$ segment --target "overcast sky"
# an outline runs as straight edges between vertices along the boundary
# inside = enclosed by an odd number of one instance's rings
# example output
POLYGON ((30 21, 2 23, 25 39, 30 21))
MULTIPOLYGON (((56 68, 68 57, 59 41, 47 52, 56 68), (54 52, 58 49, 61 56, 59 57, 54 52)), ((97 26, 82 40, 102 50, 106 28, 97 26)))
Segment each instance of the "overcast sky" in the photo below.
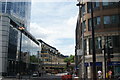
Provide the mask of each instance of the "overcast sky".
POLYGON ((51 1, 52 2, 47 2, 37 1, 37 2, 33 0, 32 2, 31 17, 30 30, 33 35, 37 38, 41 39, 50 45, 54 47, 62 53, 60 54, 68 55, 75 54, 75 30, 77 18, 78 12, 78 7, 76 5, 77 1, 76 0, 74 1, 70 1, 66 2, 62 1, 59 0, 59 2, 51 1))

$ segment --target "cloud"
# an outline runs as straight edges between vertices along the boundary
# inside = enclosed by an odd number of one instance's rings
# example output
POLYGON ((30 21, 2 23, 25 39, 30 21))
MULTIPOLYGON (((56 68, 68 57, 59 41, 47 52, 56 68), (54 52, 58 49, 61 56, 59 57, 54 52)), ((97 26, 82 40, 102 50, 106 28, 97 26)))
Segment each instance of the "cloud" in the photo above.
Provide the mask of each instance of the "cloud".
POLYGON ((75 2, 75 0, 31 0, 34 2, 75 2))
POLYGON ((39 25, 41 24, 35 23, 31 23, 31 30, 30 30, 33 35, 37 38, 43 39, 43 40, 52 46, 53 46, 59 49, 60 51, 61 52, 65 54, 69 54, 71 52, 72 55, 74 53, 69 50, 73 50, 74 52, 74 46, 72 44, 74 44, 75 32, 76 19, 76 15, 75 17, 72 17, 66 21, 62 22, 60 26, 60 23, 59 25, 55 24, 54 26, 50 26, 46 27, 39 25), (66 41, 65 39, 68 39, 74 42, 71 43, 66 41), (72 45, 72 47, 70 46, 72 45))
POLYGON ((47 27, 43 26, 42 27, 40 23, 34 23, 36 22, 32 23, 31 24, 31 30, 30 30, 35 36, 35 37, 39 38, 43 38, 40 36, 44 36, 46 38, 50 38, 54 39, 55 37, 55 39, 70 38, 74 38, 74 34, 76 22, 76 18, 78 17, 74 16, 76 17, 72 17, 66 21, 64 21, 58 24, 49 25, 49 27, 47 24, 47 27))
POLYGON ((46 29, 39 24, 37 23, 30 23, 30 32, 37 38, 41 38, 46 39, 48 37, 48 33, 49 35, 53 33, 55 33, 51 31, 46 29))
POLYGON ((74 54, 75 36, 75 31, 77 16, 77 11, 75 7, 72 6, 75 4, 71 3, 55 3, 57 4, 51 3, 37 3, 36 2, 36 6, 35 4, 35 3, 32 5, 35 5, 35 6, 32 6, 32 10, 33 14, 32 12, 31 25, 30 23, 31 30, 30 30, 33 35, 37 38, 39 38, 43 40, 50 45, 57 48, 61 53, 67 55, 74 54))

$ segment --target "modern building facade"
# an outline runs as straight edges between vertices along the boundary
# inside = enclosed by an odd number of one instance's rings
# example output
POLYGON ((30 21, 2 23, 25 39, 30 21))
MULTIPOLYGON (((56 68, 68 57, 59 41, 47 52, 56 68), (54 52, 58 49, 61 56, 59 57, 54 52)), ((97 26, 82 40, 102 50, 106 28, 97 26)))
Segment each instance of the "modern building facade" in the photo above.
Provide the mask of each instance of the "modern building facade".
POLYGON ((21 2, 17 0, 17 2, 13 2, 3 0, 1 1, 0 2, 0 35, 0 76, 16 76, 17 74, 18 73, 27 74, 29 73, 31 69, 29 65, 30 65, 30 55, 36 55, 37 57, 38 52, 40 49, 39 43, 29 32, 30 18, 31 2, 21 2), (20 27, 24 27, 21 31, 20 27))
MULTIPOLYGON (((120 2, 92 2, 93 8, 93 19, 95 34, 95 44, 96 62, 96 71, 101 70, 103 74, 103 78, 105 78, 105 69, 107 73, 110 70, 112 70, 113 73, 112 76, 113 77, 120 75, 120 38, 120 2), (113 51, 113 54, 111 54, 115 57, 110 57, 109 53, 110 54, 111 52, 109 51, 113 51), (105 52, 106 56, 106 58, 105 59, 104 53, 105 52), (103 49, 107 50, 105 51, 107 52, 104 51, 103 49)), ((91 7, 90 2, 79 2, 83 4, 79 9, 79 14, 76 27, 76 45, 75 49, 76 53, 76 66, 79 70, 79 76, 83 78, 93 78, 92 73, 94 69, 92 69, 93 60, 92 55, 92 35, 91 13, 91 7), (84 33, 84 35, 82 38, 82 34, 84 33), (82 60, 84 60, 83 57, 85 57, 85 61, 82 60), (83 51, 79 51, 80 50, 81 50, 83 51), (81 54, 79 53, 81 52, 81 54), (85 47, 82 47, 83 46, 85 47), (82 53, 83 52, 85 53, 82 53), (85 74, 82 74, 83 73, 85 74)), ((96 74, 97 76, 97 71, 96 74)))
POLYGON ((2 0, 0 3, 1 4, 0 13, 7 14, 11 15, 21 20, 24 25, 25 25, 26 29, 29 29, 30 22, 31 8, 31 1, 29 0, 29 2, 26 1, 28 0, 21 0, 23 1, 19 0, 16 1, 12 0, 11 1, 9 0, 4 1, 6 0, 2 0))

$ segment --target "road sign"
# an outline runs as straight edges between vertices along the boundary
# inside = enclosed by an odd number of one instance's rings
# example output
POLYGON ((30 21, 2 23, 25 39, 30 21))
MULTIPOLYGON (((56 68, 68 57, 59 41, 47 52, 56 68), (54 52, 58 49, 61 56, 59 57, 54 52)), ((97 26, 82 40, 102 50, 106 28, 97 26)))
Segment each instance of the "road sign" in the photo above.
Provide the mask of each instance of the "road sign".
POLYGON ((82 49, 78 49, 77 51, 77 55, 82 56, 83 54, 83 50, 82 49))

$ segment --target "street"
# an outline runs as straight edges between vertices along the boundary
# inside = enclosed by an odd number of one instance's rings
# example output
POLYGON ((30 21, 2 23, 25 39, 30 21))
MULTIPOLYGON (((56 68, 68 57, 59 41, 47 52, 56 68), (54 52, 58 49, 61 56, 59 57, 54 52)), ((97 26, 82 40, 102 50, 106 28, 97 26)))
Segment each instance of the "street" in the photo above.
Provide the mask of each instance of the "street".
POLYGON ((88 1, 84 0, 0 0, 0 80, 120 80, 120 11, 120 0, 92 0, 88 1))
POLYGON ((41 77, 32 77, 26 76, 22 76, 22 79, 18 79, 14 77, 13 79, 13 77, 9 77, 2 79, 0 79, 1 80, 61 80, 61 76, 57 76, 52 74, 53 75, 46 75, 48 74, 45 75, 41 77))
POLYGON ((61 76, 51 75, 46 75, 42 77, 32 77, 31 80, 39 80, 37 79, 42 80, 61 80, 61 76))

